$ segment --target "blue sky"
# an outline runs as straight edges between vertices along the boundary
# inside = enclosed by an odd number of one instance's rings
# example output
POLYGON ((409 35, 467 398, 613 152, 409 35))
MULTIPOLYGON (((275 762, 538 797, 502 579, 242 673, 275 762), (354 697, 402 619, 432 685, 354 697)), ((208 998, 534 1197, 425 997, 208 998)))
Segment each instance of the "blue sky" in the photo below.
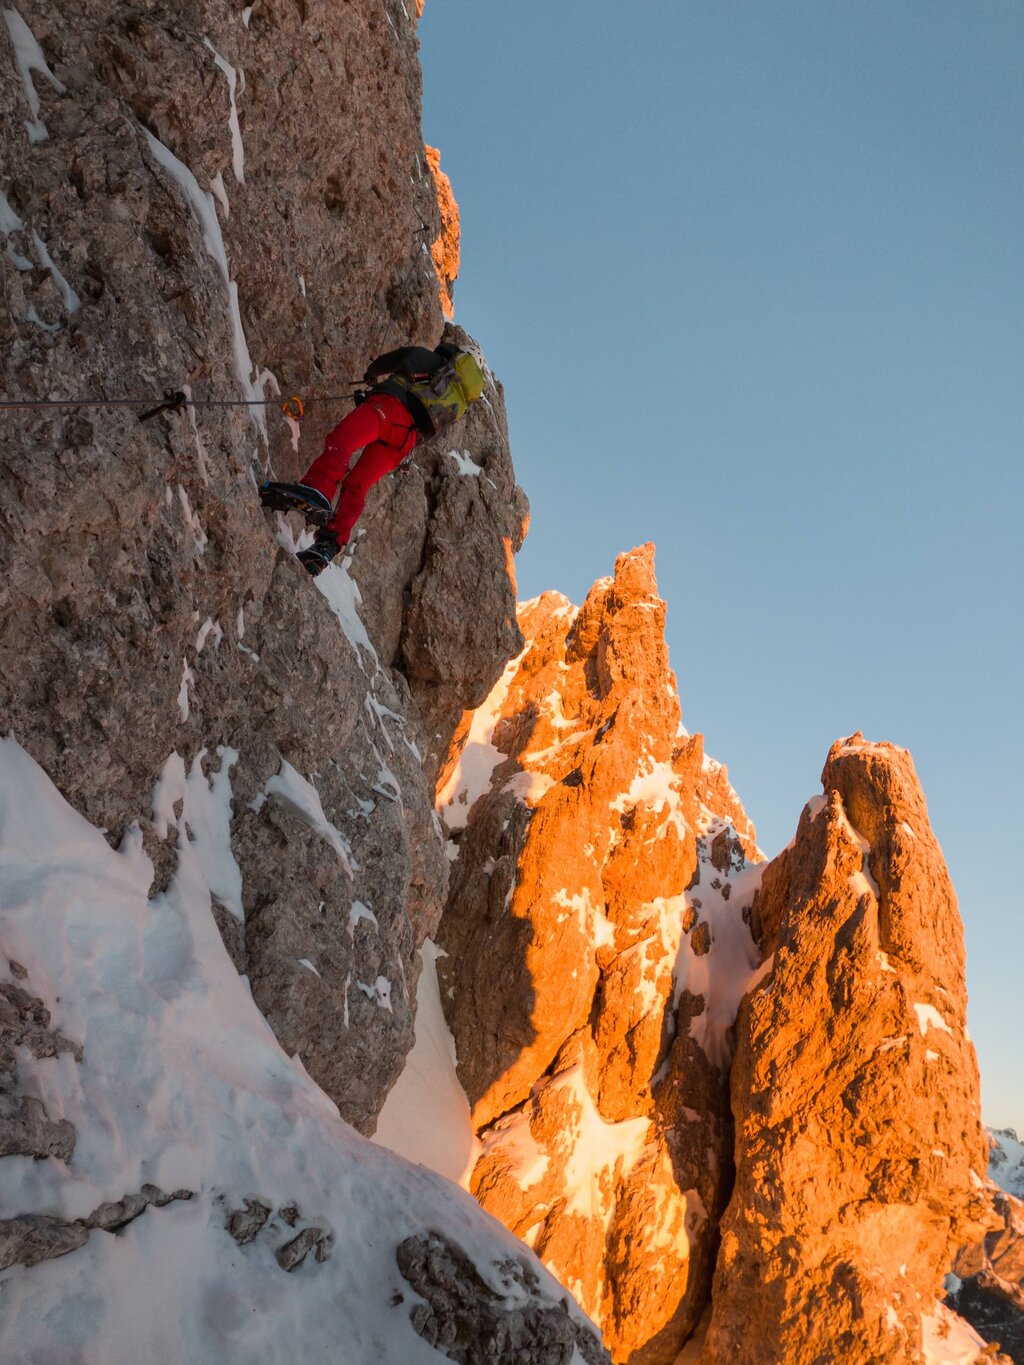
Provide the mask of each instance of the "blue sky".
POLYGON ((456 294, 457 319, 478 337, 506 387, 515 465, 533 506, 531 531, 518 563, 522 596, 557 587, 578 602, 621 550, 653 539, 686 722, 726 764, 769 855, 789 841, 833 739, 857 729, 911 748, 962 903, 969 955, 970 1023, 980 1057, 986 1120, 1024 1130, 1024 1067, 1019 1060, 1024 942, 1021 674, 1024 669, 1024 474, 1024 102, 1021 98, 1024 9, 1017 0, 733 0, 729 1, 622 0, 428 0, 422 24, 425 138, 439 147, 463 212, 463 267, 456 294))

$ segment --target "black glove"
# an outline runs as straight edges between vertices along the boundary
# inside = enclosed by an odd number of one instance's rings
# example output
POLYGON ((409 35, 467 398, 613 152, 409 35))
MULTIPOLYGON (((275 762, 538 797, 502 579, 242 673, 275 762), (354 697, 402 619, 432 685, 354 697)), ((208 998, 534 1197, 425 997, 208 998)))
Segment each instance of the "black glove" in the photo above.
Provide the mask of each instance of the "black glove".
POLYGON ((359 388, 354 391, 354 400, 356 407, 369 399, 369 392, 367 389, 359 388))

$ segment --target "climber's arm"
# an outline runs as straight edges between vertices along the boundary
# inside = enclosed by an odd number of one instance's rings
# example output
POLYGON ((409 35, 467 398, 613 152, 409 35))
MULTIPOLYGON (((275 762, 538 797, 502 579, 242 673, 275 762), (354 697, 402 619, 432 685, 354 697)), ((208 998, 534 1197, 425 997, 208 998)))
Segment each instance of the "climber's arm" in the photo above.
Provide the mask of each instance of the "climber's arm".
POLYGON ((436 351, 417 346, 409 346, 396 349, 377 358, 367 369, 364 377, 367 383, 372 383, 398 371, 410 379, 420 378, 434 372, 442 362, 436 351))

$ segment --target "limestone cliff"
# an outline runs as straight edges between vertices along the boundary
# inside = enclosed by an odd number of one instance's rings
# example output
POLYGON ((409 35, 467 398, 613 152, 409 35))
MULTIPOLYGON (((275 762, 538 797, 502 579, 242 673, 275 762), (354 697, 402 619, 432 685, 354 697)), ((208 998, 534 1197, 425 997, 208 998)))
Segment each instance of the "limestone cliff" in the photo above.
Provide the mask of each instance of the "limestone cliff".
POLYGON ((425 150, 427 162, 435 181, 441 220, 440 232, 433 242, 431 249, 439 284, 439 297, 445 316, 450 319, 454 313, 453 293, 454 283, 459 273, 461 238, 460 218, 458 206, 449 177, 441 168, 441 154, 439 149, 427 146, 425 150))

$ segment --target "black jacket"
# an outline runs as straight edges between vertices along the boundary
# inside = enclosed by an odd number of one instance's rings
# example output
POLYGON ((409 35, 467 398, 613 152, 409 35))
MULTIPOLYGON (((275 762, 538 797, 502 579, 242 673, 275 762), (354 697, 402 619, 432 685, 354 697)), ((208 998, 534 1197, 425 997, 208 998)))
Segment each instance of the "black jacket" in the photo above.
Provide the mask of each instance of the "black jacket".
POLYGON ((401 376, 406 382, 427 379, 457 354, 457 347, 443 343, 433 350, 416 346, 400 347, 377 358, 366 370, 364 379, 373 386, 373 392, 389 393, 398 398, 409 411, 421 433, 428 437, 435 435, 435 426, 425 406, 403 383, 391 381, 384 376, 401 376))

